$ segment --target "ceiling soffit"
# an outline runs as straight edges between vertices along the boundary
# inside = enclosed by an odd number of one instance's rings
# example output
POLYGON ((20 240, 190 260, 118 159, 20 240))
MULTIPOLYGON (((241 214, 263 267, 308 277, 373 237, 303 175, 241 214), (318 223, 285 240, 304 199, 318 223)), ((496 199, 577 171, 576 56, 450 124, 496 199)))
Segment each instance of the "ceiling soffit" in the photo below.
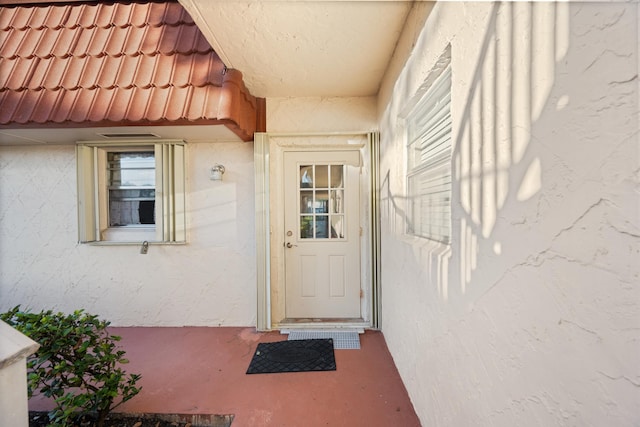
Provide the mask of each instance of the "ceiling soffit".
POLYGON ((263 97, 355 97, 376 95, 405 23, 413 2, 400 0, 392 1, 241 1, 180 0, 196 22, 226 65, 243 71, 245 82, 253 94, 263 97))

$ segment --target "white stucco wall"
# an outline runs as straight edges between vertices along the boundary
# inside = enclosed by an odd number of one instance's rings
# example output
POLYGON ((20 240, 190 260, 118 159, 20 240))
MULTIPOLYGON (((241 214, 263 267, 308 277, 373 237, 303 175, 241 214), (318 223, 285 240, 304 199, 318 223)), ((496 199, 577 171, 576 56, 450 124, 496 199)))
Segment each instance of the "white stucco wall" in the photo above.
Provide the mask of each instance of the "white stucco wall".
POLYGON ((423 426, 605 425, 628 426, 640 424, 640 242, 638 122, 638 3, 438 3, 431 12, 422 31, 404 39, 398 53, 415 43, 412 54, 396 57, 382 88, 379 109, 381 128, 383 332, 423 426), (453 138, 453 235, 450 247, 405 236, 406 211, 402 124, 397 115, 411 100, 449 42, 451 46, 453 138))
MULTIPOLYGON (((0 312, 19 304, 32 310, 51 309, 68 312, 81 308, 111 321, 114 326, 253 326, 256 318, 256 284, 253 144, 237 142, 205 142, 199 138, 197 142, 187 142, 187 175, 188 243, 184 245, 152 245, 146 255, 139 254, 139 246, 99 246, 77 243, 76 161, 74 145, 0 146, 0 312), (223 182, 210 182, 208 169, 218 162, 226 167, 223 182)), ((335 132, 371 129, 375 127, 376 98, 276 98, 268 100, 268 123, 270 132, 335 132)))
POLYGON ((363 132, 377 129, 376 116, 376 97, 305 97, 301 98, 267 98, 267 131, 277 133, 281 132, 290 133, 352 132, 354 131, 363 132))
POLYGON ((199 142, 187 144, 187 174, 188 244, 170 246, 152 245, 146 255, 141 255, 139 246, 99 246, 77 243, 76 163, 74 145, 0 147, 0 312, 19 304, 32 310, 51 309, 67 312, 82 308, 111 321, 114 326, 183 326, 194 325, 217 326, 254 326, 256 317, 253 144, 238 142, 199 142), (217 162, 227 167, 223 182, 209 181, 209 168, 217 162))

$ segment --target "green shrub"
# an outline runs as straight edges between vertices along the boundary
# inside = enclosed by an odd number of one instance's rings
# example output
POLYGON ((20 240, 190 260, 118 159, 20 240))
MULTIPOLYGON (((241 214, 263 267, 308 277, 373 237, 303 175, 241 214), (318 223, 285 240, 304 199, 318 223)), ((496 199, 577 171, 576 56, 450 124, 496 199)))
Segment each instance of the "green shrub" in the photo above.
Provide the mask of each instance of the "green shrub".
POLYGON ((27 360, 29 398, 37 391, 53 399, 56 406, 49 414, 51 426, 63 427, 72 425, 73 421, 82 417, 91 417, 96 419, 95 425, 101 427, 106 417, 111 410, 135 396, 141 389, 135 385, 141 375, 127 374, 118 366, 129 362, 124 357, 125 352, 117 349, 116 344, 121 338, 114 335, 110 335, 106 329, 110 323, 79 310, 71 314, 55 313, 49 310, 36 313, 21 311, 19 306, 7 312, 0 314, 0 318, 41 345, 40 349, 27 360))

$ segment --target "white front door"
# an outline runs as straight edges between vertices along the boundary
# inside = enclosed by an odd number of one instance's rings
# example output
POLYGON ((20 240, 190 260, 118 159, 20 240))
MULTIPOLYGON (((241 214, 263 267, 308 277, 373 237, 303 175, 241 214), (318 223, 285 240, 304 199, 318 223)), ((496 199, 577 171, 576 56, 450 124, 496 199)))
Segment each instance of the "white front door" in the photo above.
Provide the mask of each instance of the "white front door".
POLYGON ((359 180, 360 162, 360 152, 355 151, 328 151, 300 152, 288 151, 284 153, 284 175, 285 313, 287 319, 352 319, 361 317, 360 242, 360 226, 359 222, 360 192, 359 180))

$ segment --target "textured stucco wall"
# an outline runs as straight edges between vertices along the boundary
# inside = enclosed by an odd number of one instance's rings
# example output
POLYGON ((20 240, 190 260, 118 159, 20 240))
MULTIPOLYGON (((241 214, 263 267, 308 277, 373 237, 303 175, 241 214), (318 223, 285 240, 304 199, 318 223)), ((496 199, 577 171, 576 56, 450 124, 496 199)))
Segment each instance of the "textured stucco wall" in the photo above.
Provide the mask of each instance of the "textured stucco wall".
MULTIPOLYGON (((98 246, 77 244, 76 163, 74 145, 12 146, 0 147, 0 312, 19 304, 35 310, 50 308, 67 312, 82 308, 108 319, 116 326, 182 326, 191 325, 214 326, 255 326, 256 310, 256 291, 253 144, 247 143, 198 141, 187 143, 187 176, 188 244, 175 246, 152 245, 147 255, 140 255, 138 246, 98 246), (209 169, 214 163, 222 163, 226 168, 223 183, 209 181, 209 169)), ((280 132, 311 132, 367 130, 375 127, 375 97, 355 98, 277 98, 268 100, 269 130, 280 132)))
POLYGON ((267 98, 267 132, 351 132, 355 131, 364 132, 376 129, 376 97, 304 97, 300 98, 267 98))
POLYGON ((170 326, 203 325, 247 326, 255 324, 255 265, 253 144, 238 142, 201 143, 187 144, 187 176, 188 244, 171 246, 152 245, 146 255, 139 254, 139 246, 98 246, 77 243, 76 184, 74 145, 11 147, 0 147, 0 311, 19 304, 35 310, 50 308, 67 312, 81 308, 110 320, 115 326, 170 326), (226 166, 223 182, 209 181, 209 168, 217 162, 226 166))
POLYGON ((390 70, 401 70, 384 81, 379 109, 381 128, 383 332, 422 423, 427 426, 600 425, 632 426, 640 424, 640 242, 638 126, 638 3, 438 3, 430 13, 423 29, 416 38, 406 37, 402 43, 416 44, 410 55, 395 58, 390 70), (445 246, 405 236, 406 202, 402 123, 398 118, 450 42, 453 79, 452 110, 454 124, 452 245, 445 246))

